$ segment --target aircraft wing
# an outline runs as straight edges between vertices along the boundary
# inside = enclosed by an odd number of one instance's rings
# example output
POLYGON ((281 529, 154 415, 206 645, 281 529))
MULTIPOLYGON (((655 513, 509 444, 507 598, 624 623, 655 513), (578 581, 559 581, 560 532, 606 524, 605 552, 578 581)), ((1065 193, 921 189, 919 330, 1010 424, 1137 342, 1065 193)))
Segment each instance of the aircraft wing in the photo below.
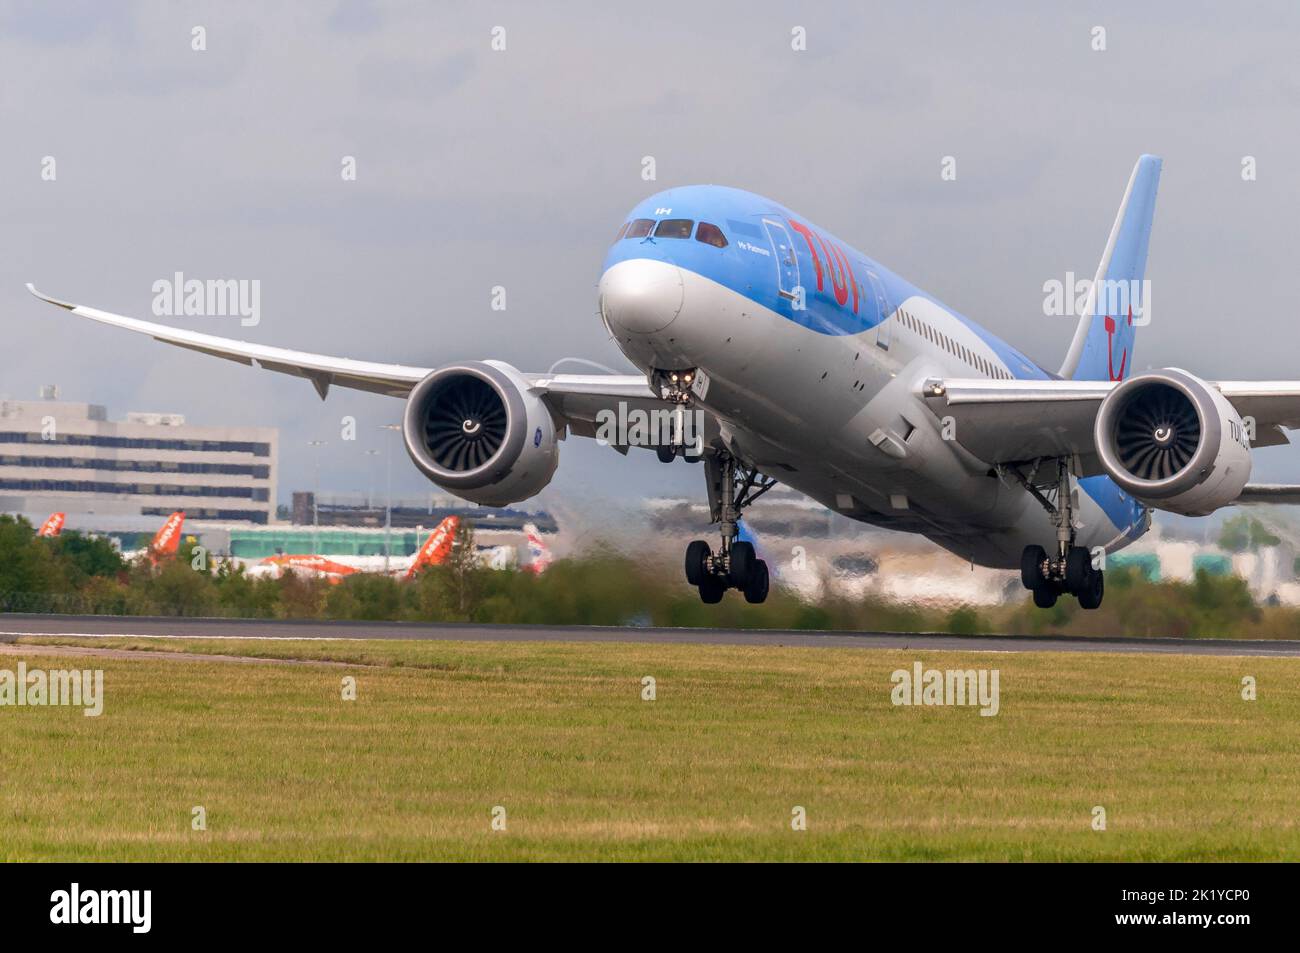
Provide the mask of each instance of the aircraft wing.
POLYGON ((34 296, 85 318, 152 337, 160 341, 251 366, 255 366, 310 379, 323 399, 331 384, 394 396, 404 396, 433 369, 334 357, 247 342, 141 320, 59 300, 44 294, 28 283, 27 288, 34 296))
MULTIPOLYGON (((1103 473, 1094 445, 1094 424, 1100 403, 1117 384, 1109 381, 980 379, 927 379, 921 386, 920 395, 940 418, 952 417, 952 438, 979 459, 995 464, 1017 464, 1048 457, 1077 456, 1083 476, 1103 473)), ((1300 381, 1272 381, 1254 382, 1226 381, 1208 383, 1221 392, 1242 416, 1255 418, 1254 448, 1281 445, 1291 442, 1282 430, 1300 428, 1300 381)))
MULTIPOLYGON (((615 416, 637 410, 645 412, 671 410, 674 405, 662 399, 643 375, 553 375, 525 374, 526 378, 534 388, 540 390, 554 413, 563 418, 570 431, 580 436, 595 438, 597 434, 597 415, 604 411, 613 411, 615 416)), ((713 419, 707 415, 704 439, 707 443, 717 431, 708 424, 713 419)), ((626 453, 627 447, 615 446, 620 452, 626 453)))
POLYGON ((1234 505, 1265 505, 1269 504, 1286 505, 1300 504, 1300 486, 1294 485, 1272 484, 1247 484, 1238 498, 1234 501, 1234 505))
MULTIPOLYGON (((28 283, 27 288, 34 296, 84 318, 152 337, 163 342, 217 357, 309 379, 323 399, 332 385, 404 398, 433 368, 355 360, 242 341, 138 319, 67 302, 45 295, 28 283)), ((660 398, 643 375, 584 375, 524 374, 531 387, 544 398, 554 414, 578 436, 596 436, 595 417, 603 409, 618 411, 620 403, 630 408, 665 409, 673 406, 660 398)))

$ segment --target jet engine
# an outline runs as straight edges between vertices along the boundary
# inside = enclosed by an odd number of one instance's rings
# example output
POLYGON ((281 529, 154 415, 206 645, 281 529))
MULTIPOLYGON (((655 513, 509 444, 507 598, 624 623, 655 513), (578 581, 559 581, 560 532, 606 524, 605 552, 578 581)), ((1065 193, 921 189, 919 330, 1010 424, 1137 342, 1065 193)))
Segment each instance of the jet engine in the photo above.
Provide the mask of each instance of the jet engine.
POLYGON ((549 484, 558 464, 559 451, 554 420, 541 398, 531 392, 524 377, 511 365, 493 361, 455 364, 434 370, 410 392, 403 419, 403 438, 413 462, 433 483, 459 497, 481 505, 503 506, 532 497, 549 484))
POLYGON ((1095 445, 1104 470, 1122 489, 1149 506, 1186 515, 1206 515, 1236 499, 1249 478, 1252 466, 1247 429, 1234 407, 1212 385, 1179 369, 1164 369, 1138 375, 1118 385, 1102 402, 1095 423, 1095 445))

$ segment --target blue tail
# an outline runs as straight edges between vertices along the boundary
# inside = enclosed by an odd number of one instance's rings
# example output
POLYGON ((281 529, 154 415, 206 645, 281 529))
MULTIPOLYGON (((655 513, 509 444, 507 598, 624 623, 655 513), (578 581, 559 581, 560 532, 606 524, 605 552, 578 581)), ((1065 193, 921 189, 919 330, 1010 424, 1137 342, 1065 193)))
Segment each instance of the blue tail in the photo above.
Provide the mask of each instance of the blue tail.
POLYGON ((1142 155, 1135 166, 1095 277, 1089 300, 1060 373, 1063 378, 1082 380, 1124 380, 1133 370, 1133 350, 1136 328, 1150 321, 1149 285, 1143 282, 1162 160, 1153 155, 1142 155))

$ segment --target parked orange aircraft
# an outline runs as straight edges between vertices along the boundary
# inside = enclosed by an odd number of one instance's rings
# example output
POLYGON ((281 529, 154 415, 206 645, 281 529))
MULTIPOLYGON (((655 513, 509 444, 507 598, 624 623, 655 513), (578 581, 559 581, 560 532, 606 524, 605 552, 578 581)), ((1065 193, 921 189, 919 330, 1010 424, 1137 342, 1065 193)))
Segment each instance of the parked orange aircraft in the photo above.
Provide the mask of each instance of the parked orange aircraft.
MULTIPOLYGON (((249 570, 250 575, 271 575, 277 578, 284 569, 288 569, 324 577, 335 583, 350 575, 363 571, 360 567, 338 560, 315 554, 280 554, 264 558, 249 570)), ((400 573, 407 579, 413 578, 422 567, 442 563, 450 551, 459 520, 457 516, 448 516, 433 529, 420 549, 412 558, 408 568, 395 570, 394 574, 400 573)), ((378 557, 339 557, 345 559, 371 560, 378 557)))
POLYGON ((276 567, 281 570, 287 568, 325 577, 334 583, 339 581, 344 577, 359 571, 354 567, 337 562, 318 555, 304 554, 282 554, 268 557, 260 561, 260 565, 276 567))

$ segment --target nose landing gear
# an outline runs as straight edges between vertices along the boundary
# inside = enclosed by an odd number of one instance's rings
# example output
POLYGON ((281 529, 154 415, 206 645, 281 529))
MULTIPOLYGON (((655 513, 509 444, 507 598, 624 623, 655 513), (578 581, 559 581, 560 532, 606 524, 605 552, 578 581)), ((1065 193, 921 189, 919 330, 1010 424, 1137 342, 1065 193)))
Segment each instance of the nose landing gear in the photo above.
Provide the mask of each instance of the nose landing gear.
POLYGON ((1055 492, 1056 502, 1052 502, 1038 485, 1015 469, 1008 470, 1048 512, 1057 530, 1056 555, 1050 556, 1042 546, 1030 545, 1023 550, 1021 561, 1021 580, 1025 588, 1032 591, 1035 605, 1041 608, 1052 608, 1063 593, 1075 595, 1082 609, 1091 610, 1100 607, 1104 594, 1104 572, 1093 565, 1092 556, 1088 549, 1075 545, 1076 536, 1068 461, 1064 458, 1057 460, 1058 468, 1055 492))
POLYGON ((707 456, 706 463, 710 508, 713 522, 719 524, 721 536, 720 548, 715 554, 704 540, 692 541, 686 549, 685 568, 687 581, 698 588, 702 602, 711 604, 719 602, 727 588, 740 589, 748 603, 759 604, 766 600, 769 589, 769 571, 765 561, 758 558, 752 543, 738 538, 739 522, 743 509, 776 484, 776 480, 760 475, 756 469, 738 466, 736 459, 726 450, 707 456))
POLYGON ((670 434, 657 434, 656 453, 660 462, 671 463, 679 456, 691 462, 698 462, 702 451, 702 435, 687 426, 686 416, 691 399, 692 389, 697 379, 697 368, 655 372, 654 380, 663 397, 674 406, 670 434))

